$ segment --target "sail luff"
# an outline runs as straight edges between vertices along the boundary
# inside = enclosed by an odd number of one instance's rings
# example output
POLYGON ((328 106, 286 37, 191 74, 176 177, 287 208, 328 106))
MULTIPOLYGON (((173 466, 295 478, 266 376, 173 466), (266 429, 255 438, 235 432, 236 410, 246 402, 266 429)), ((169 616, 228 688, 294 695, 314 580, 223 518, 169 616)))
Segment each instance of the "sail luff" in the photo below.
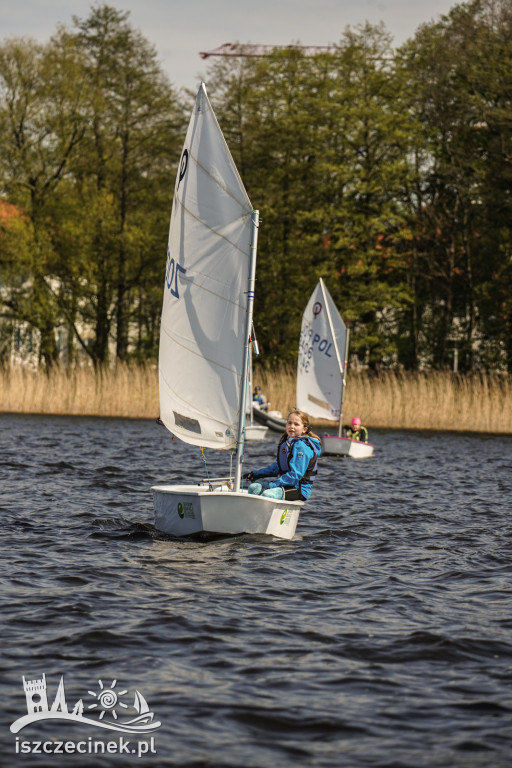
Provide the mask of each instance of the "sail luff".
POLYGON ((338 436, 341 437, 342 436, 343 428, 342 421, 343 423, 343 407, 345 395, 346 381, 347 370, 348 360, 348 355, 349 343, 350 331, 348 327, 346 327, 346 337, 345 346, 343 367, 342 376, 342 388, 340 406, 340 415, 338 427, 338 436))
MULTIPOLYGON (((340 412, 338 424, 338 433, 341 437, 342 429, 343 406, 344 398, 344 394, 346 379, 345 375, 346 369, 346 357, 348 346, 348 329, 346 329, 346 336, 343 362, 340 357, 338 345, 334 344, 335 350, 340 372, 341 383, 340 402, 340 412)), ((320 282, 326 308, 331 336, 333 340, 336 338, 332 317, 331 310, 327 296, 327 290, 322 278, 320 278, 320 282)))
MULTIPOLYGON (((324 299, 324 303, 327 313, 328 321, 331 337, 334 341, 336 339, 336 335, 333 323, 331 311, 330 302, 329 304, 330 295, 327 290, 322 278, 318 281, 320 282, 322 290, 322 294, 324 299)), ((338 346, 336 343, 334 347, 340 371, 340 373, 343 373, 343 364, 339 352, 338 346)))

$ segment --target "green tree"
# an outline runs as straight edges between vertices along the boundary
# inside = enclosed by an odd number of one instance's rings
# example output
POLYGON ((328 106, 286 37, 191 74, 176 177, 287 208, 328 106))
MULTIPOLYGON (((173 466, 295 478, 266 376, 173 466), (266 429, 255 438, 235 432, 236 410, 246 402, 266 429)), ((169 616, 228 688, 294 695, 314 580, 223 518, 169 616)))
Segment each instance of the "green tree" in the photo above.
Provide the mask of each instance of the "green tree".
POLYGON ((403 215, 400 205, 400 189, 407 171, 407 131, 401 118, 404 112, 390 68, 389 38, 381 28, 366 27, 356 32, 347 31, 336 52, 309 57, 297 49, 276 50, 271 56, 242 63, 229 61, 214 65, 214 82, 223 81, 215 107, 253 203, 260 208, 262 221, 259 238, 258 273, 259 290, 256 295, 256 319, 266 358, 295 361, 302 313, 318 277, 324 276, 345 317, 354 324, 353 349, 373 365, 394 352, 395 342, 383 334, 382 322, 396 326, 396 315, 407 305, 408 295, 398 243, 403 215))
MULTIPOLYGON (((84 75, 88 86, 90 123, 81 155, 74 170, 82 206, 87 210, 89 268, 87 278, 90 289, 84 319, 94 321, 95 333, 91 354, 95 362, 103 364, 108 358, 108 341, 114 327, 116 338, 116 357, 122 361, 128 358, 130 326, 137 325, 138 356, 144 343, 143 326, 147 302, 150 318, 154 317, 156 266, 161 267, 154 255, 164 248, 170 208, 170 192, 182 142, 183 114, 182 109, 170 85, 159 69, 153 47, 127 23, 128 14, 104 5, 94 9, 86 20, 74 19, 76 32, 71 35, 84 58, 84 75)), ((153 346, 155 330, 152 318, 148 326, 153 346)))
POLYGON ((501 275, 509 286, 506 258, 510 216, 510 153, 510 85, 510 7, 505 3, 479 0, 470 4, 457 6, 439 22, 424 26, 402 50, 404 68, 408 71, 411 115, 422 131, 415 133, 415 180, 407 189, 413 239, 416 331, 421 341, 420 354, 436 367, 449 366, 454 342, 461 347, 463 368, 468 370, 492 359, 486 354, 493 334, 506 338, 511 309, 505 299, 501 316, 485 300, 497 286, 494 276, 501 275), (489 312, 494 319, 494 329, 485 317, 489 312))
POLYGON ((117 359, 126 360, 131 355, 140 360, 156 354, 163 267, 174 176, 183 137, 183 108, 157 65, 154 49, 127 22, 127 15, 106 6, 98 6, 86 21, 75 20, 75 31, 61 27, 45 47, 24 40, 7 42, 0 50, 0 91, 3 97, 0 109, 0 184, 5 197, 20 207, 30 222, 32 245, 28 251, 21 249, 8 291, 9 312, 41 331, 41 355, 48 365, 58 358, 56 327, 66 325, 71 332, 67 359, 73 360, 75 338, 97 366, 109 361, 109 344, 115 342, 117 359))
POLYGON ((39 330, 41 337, 41 357, 48 366, 58 357, 54 330, 60 321, 59 310, 52 291, 52 277, 55 273, 56 259, 50 213, 54 194, 67 176, 69 165, 84 134, 84 127, 80 88, 74 88, 74 78, 78 65, 76 52, 68 45, 57 51, 54 45, 41 46, 29 41, 13 40, 5 43, 0 49, 0 181, 3 192, 11 202, 20 206, 30 223, 32 244, 28 253, 21 248, 16 279, 10 286, 8 302, 13 313, 39 330))
MULTIPOLYGON (((329 229, 333 233, 334 267, 339 280, 337 295, 339 307, 346 307, 344 317, 352 326, 352 348, 361 360, 365 360, 371 368, 395 362, 397 353, 397 329, 400 318, 410 304, 410 294, 406 280, 406 263, 402 247, 405 213, 403 205, 403 190, 409 177, 408 154, 410 144, 407 105, 402 97, 401 84, 394 71, 394 59, 389 36, 383 28, 367 26, 354 32, 349 30, 340 44, 336 88, 334 96, 335 120, 338 126, 338 174, 342 182, 331 217, 329 229)), ((336 153, 331 153, 332 163, 336 169, 336 153)))
POLYGON ((507 370, 512 373, 512 6, 503 0, 489 0, 474 5, 474 12, 479 25, 479 38, 478 55, 472 63, 469 86, 481 105, 480 119, 474 130, 474 141, 480 162, 481 171, 477 209, 479 213, 474 247, 477 253, 475 272, 475 299, 478 309, 479 340, 481 348, 480 364, 486 367, 499 367, 504 362, 507 370))

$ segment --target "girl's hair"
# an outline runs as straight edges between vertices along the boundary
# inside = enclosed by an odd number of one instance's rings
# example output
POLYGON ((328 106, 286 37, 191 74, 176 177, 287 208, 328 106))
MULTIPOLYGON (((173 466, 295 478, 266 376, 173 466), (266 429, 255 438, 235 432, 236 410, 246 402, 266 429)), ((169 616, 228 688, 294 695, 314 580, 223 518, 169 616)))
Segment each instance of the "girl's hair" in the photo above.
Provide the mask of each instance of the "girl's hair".
MULTIPOLYGON (((305 434, 316 439, 321 442, 321 438, 312 431, 310 425, 309 417, 307 413, 296 408, 293 408, 289 413, 287 419, 293 414, 297 415, 300 419, 306 428, 305 434)), ((286 430, 284 434, 286 436, 286 430)))

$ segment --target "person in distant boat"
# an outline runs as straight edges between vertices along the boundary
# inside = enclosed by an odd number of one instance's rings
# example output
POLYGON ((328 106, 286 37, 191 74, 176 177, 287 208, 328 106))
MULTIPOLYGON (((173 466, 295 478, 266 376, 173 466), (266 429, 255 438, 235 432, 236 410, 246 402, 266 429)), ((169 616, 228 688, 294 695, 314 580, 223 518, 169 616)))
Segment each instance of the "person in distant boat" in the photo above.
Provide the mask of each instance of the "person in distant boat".
POLYGON ((343 427, 343 435, 351 439, 358 440, 367 443, 368 441, 368 432, 367 428, 363 426, 359 417, 354 417, 351 422, 351 426, 347 425, 343 427))
POLYGON ((264 411, 268 411, 268 402, 266 396, 262 392, 261 388, 258 384, 254 389, 253 396, 253 403, 256 403, 259 408, 264 411))
POLYGON ((317 473, 317 462, 321 452, 321 440, 316 434, 312 432, 307 414, 295 408, 287 415, 286 430, 279 441, 276 460, 266 467, 249 472, 243 476, 251 482, 248 488, 248 493, 279 499, 284 499, 292 501, 301 500, 306 500, 311 496, 312 485, 317 473), (270 481, 262 481, 267 477, 276 477, 270 481))

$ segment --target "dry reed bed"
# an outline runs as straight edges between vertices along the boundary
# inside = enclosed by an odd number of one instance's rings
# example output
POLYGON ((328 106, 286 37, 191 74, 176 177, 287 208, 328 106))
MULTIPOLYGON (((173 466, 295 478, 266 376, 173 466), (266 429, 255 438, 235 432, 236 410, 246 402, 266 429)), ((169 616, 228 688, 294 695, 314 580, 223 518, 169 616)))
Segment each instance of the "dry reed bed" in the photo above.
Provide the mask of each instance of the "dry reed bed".
POLYGON ((108 417, 121 417, 142 418, 158 416, 158 377, 156 368, 142 367, 117 366, 116 369, 99 371, 89 368, 66 369, 55 367, 48 374, 15 368, 0 372, 0 411, 7 412, 70 415, 90 415, 108 417))
MULTIPOLYGON (((359 416, 367 426, 377 428, 424 429, 487 432, 512 434, 512 377, 505 375, 482 374, 456 375, 449 372, 411 373, 386 372, 373 376, 365 372, 356 372, 348 374, 343 410, 343 422, 347 424, 353 416, 359 416)), ((283 369, 277 372, 261 372, 259 381, 271 404, 270 408, 275 408, 285 413, 295 406, 295 372, 291 369, 283 369)))
MULTIPOLYGON (((510 434, 512 430, 512 377, 504 375, 478 374, 464 376, 439 372, 407 374, 388 371, 377 376, 349 372, 344 407, 344 423, 357 414, 367 426, 377 428, 406 428, 456 430, 510 434)), ((55 367, 49 374, 24 370, 19 368, 0 371, 0 411, 6 412, 141 418, 155 418, 158 414, 158 375, 155 367, 141 367, 118 366, 115 370, 97 372, 89 368, 67 370, 55 367)), ((261 384, 273 408, 285 414, 295 406, 295 370, 281 367, 274 370, 261 370, 255 373, 255 382, 261 384)))

